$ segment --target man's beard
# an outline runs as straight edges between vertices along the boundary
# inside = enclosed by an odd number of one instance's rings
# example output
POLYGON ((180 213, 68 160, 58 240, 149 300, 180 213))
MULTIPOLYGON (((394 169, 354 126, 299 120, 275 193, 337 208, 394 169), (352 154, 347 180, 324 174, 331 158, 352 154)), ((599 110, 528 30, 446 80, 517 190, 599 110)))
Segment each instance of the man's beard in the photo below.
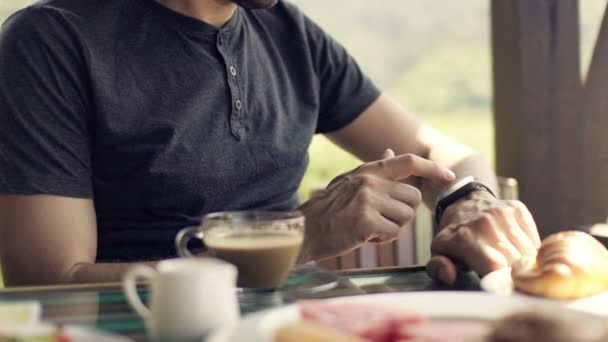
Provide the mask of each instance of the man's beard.
POLYGON ((233 1, 240 6, 245 8, 252 9, 261 9, 273 7, 277 2, 279 0, 231 0, 233 1))

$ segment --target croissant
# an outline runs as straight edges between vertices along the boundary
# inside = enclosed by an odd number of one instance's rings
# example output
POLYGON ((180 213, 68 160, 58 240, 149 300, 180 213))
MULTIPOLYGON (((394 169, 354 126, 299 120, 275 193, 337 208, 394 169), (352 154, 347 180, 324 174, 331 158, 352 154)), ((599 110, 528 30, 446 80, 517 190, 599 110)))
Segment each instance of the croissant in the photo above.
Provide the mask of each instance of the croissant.
POLYGON ((578 231, 564 231, 547 236, 542 242, 535 259, 531 257, 524 257, 512 265, 511 275, 516 289, 529 294, 558 299, 575 299, 595 294, 608 289, 608 250, 599 242, 589 234, 578 231))

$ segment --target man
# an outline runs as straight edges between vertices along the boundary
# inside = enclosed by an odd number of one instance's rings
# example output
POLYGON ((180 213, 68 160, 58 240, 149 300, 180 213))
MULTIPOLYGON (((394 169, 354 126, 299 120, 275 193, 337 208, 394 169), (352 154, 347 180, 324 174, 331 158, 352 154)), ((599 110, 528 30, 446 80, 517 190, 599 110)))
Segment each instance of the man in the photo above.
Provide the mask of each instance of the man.
MULTIPOLYGON (((300 261, 314 260, 347 252, 367 241, 385 242, 396 238, 398 230, 410 223, 422 198, 431 207, 441 191, 456 180, 470 175, 495 190, 495 177, 490 168, 471 151, 432 130, 375 88, 344 49, 292 5, 274 0, 48 0, 20 12, 5 23, 0 38, 0 254, 6 285, 116 281, 133 262, 174 257, 173 237, 180 228, 197 223, 204 213, 225 210, 254 209, 289 210, 298 207, 296 192, 307 163, 307 148, 314 133, 322 133, 367 163, 335 179, 323 192, 300 206, 307 219, 306 235, 300 261)), ((499 201, 481 185, 445 203, 439 222, 440 231, 433 241, 429 273, 443 282, 454 283, 458 261, 482 274, 507 265, 524 254, 533 253, 540 242, 531 214, 521 203, 499 201)))

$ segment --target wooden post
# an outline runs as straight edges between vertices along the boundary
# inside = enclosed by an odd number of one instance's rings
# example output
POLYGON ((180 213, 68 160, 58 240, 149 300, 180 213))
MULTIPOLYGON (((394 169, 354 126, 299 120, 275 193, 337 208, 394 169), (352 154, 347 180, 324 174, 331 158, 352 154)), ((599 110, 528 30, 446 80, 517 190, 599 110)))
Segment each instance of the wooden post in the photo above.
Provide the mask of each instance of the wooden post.
POLYGON ((580 99, 583 91, 580 79, 578 0, 493 0, 491 5, 495 129, 496 135, 496 166, 498 175, 516 178, 520 184, 520 198, 529 208, 535 217, 541 231, 545 235, 551 232, 583 223, 581 215, 582 193, 580 182, 582 178, 581 157, 581 130, 580 99))
POLYGON ((583 171, 584 206, 583 210, 585 222, 592 223, 605 222, 608 214, 608 80, 608 7, 607 9, 600 30, 585 84, 584 91, 583 118, 582 123, 583 133, 582 137, 583 151, 582 165, 583 171))

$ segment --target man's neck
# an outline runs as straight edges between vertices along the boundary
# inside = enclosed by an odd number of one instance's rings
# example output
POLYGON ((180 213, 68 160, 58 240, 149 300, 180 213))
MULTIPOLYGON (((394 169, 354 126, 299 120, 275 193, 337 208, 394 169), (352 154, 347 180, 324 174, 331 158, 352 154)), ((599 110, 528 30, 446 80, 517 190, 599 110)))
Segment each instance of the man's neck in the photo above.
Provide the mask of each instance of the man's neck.
POLYGON ((171 9, 177 12, 197 19, 219 28, 225 24, 233 15, 237 7, 237 6, 232 0, 157 0, 158 2, 171 9))

